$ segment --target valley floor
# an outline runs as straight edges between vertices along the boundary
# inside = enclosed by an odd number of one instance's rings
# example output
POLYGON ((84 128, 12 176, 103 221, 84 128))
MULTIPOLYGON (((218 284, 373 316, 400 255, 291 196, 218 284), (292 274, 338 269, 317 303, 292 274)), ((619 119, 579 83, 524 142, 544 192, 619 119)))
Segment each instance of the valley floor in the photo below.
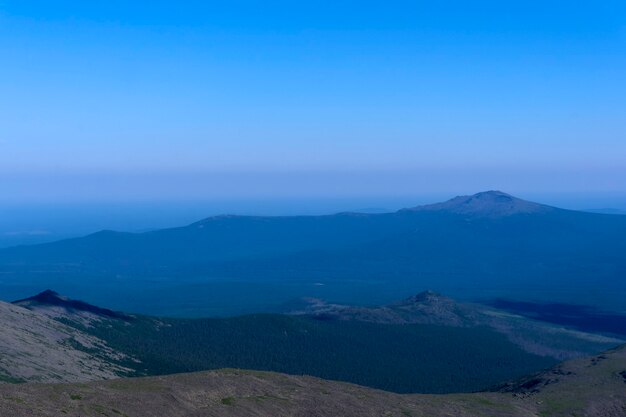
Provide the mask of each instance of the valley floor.
POLYGON ((566 362, 540 374, 503 386, 492 392, 469 394, 431 395, 401 395, 345 383, 334 382, 305 376, 290 376, 276 373, 236 370, 225 370, 135 379, 123 379, 82 384, 29 384, 0 386, 0 415, 16 417, 46 416, 118 416, 122 417, 243 416, 275 417, 282 416, 356 416, 474 417, 539 417, 562 416, 619 417, 626 416, 626 345, 600 355, 566 362))

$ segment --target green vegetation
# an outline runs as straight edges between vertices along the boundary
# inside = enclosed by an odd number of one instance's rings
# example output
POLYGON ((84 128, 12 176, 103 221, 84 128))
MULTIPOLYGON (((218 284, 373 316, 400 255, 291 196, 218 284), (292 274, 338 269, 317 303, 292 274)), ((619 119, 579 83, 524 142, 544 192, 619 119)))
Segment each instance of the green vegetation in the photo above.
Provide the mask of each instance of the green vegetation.
POLYGON ((13 384, 18 383, 22 383, 26 382, 24 380, 20 378, 16 378, 8 375, 2 374, 0 374, 0 383, 4 382, 5 383, 13 383, 13 384))
POLYGON ((235 403, 235 399, 236 398, 232 397, 221 398, 221 403, 224 405, 229 405, 229 406, 234 404, 235 403))
POLYGON ((3 397, 3 399, 8 400, 12 402, 14 402, 18 404, 25 404, 25 400, 19 397, 14 397, 10 396, 8 397, 3 397))
POLYGON ((131 393, 139 391, 146 392, 158 392, 162 390, 162 386, 152 381, 136 379, 119 379, 110 381, 108 387, 113 390, 123 392, 131 393))
POLYGON ((124 365, 134 367, 139 375, 155 375, 225 368, 267 370, 299 375, 311 375, 327 379, 338 380, 399 392, 442 393, 476 391, 551 365, 554 361, 524 352, 501 335, 488 328, 458 328, 445 326, 380 324, 350 321, 324 321, 303 317, 276 315, 253 315, 226 319, 138 319, 130 322, 106 321, 94 328, 84 329, 107 341, 112 347, 140 359, 142 363, 127 361, 124 365))

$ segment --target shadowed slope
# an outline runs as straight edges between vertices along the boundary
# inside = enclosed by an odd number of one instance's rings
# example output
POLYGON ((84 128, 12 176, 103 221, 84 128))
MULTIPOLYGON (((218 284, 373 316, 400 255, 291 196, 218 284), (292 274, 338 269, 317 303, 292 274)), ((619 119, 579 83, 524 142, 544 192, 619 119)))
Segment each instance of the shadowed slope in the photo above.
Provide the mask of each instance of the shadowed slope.
POLYGON ((51 290, 47 290, 32 297, 15 301, 12 304, 21 306, 33 310, 46 310, 57 307, 71 313, 90 313, 96 316, 126 320, 131 319, 131 316, 118 312, 95 306, 79 300, 73 300, 63 296, 51 290))

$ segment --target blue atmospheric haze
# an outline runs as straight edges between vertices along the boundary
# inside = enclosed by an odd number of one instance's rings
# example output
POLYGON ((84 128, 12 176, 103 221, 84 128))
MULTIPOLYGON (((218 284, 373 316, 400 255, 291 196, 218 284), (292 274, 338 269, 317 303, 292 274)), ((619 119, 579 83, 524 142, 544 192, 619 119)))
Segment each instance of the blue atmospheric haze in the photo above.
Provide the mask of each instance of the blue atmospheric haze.
POLYGON ((298 196, 395 195, 502 188, 510 192, 626 192, 626 6, 625 2, 517 1, 387 1, 279 2, 111 1, 105 2, 0 0, 0 193, 2 201, 88 201, 95 200, 231 198, 247 196, 298 196))

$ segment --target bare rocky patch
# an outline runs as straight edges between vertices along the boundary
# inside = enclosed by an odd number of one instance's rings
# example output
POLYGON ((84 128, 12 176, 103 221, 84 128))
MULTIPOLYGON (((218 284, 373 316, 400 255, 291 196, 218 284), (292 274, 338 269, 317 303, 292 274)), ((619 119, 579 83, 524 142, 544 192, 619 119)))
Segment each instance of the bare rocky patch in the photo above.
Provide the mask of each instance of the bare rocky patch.
POLYGON ((70 382, 108 379, 131 374, 131 370, 118 364, 120 360, 127 359, 126 355, 113 350, 103 341, 64 324, 46 315, 0 301, 0 374, 5 375, 0 380, 4 382, 29 381, 52 382, 70 382))

